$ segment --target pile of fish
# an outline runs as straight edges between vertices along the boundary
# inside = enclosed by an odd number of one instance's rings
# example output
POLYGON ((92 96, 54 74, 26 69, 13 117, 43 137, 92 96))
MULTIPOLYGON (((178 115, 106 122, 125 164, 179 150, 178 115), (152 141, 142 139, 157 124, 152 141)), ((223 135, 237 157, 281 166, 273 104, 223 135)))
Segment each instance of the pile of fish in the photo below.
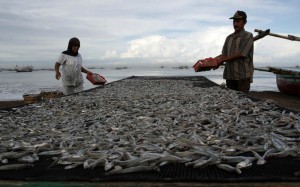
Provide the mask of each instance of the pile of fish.
POLYGON ((80 167, 87 169, 103 167, 107 175, 143 171, 160 171, 161 166, 171 163, 182 163, 189 167, 202 168, 212 164, 224 170, 240 174, 243 169, 256 165, 265 164, 270 157, 300 156, 300 114, 279 109, 272 101, 254 101, 248 98, 243 94, 220 87, 202 88, 193 86, 193 81, 183 80, 157 80, 127 79, 107 85, 103 88, 29 105, 9 111, 0 111, 0 170, 17 169, 33 167, 42 155, 52 156, 53 162, 50 166, 63 165, 65 169, 80 167), (13 164, 10 162, 17 160, 19 164, 13 164))

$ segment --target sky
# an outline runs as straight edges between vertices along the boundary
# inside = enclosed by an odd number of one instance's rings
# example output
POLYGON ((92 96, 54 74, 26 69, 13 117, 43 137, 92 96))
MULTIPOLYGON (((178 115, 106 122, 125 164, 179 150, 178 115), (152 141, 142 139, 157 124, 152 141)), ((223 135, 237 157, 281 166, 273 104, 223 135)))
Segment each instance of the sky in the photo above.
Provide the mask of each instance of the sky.
MULTIPOLYGON (((150 64, 154 65, 173 64, 185 64, 192 65, 199 59, 220 55, 226 36, 233 32, 232 22, 229 18, 238 10, 243 10, 248 14, 248 20, 245 29, 255 35, 254 29, 271 29, 272 33, 300 36, 300 0, 245 0, 241 1, 233 0, 105 0, 53 0, 49 1, 43 0, 0 0, 0 22, 1 26, 0 33, 0 68, 17 64, 26 64, 30 63, 39 66, 52 67, 61 52, 66 50, 69 39, 77 36, 81 42, 80 52, 83 58, 83 64, 97 66, 116 64, 131 65, 129 64, 141 65, 150 64)), ((254 62, 255 66, 265 66, 269 65, 284 66, 300 65, 300 42, 286 40, 268 36, 255 42, 254 62)))

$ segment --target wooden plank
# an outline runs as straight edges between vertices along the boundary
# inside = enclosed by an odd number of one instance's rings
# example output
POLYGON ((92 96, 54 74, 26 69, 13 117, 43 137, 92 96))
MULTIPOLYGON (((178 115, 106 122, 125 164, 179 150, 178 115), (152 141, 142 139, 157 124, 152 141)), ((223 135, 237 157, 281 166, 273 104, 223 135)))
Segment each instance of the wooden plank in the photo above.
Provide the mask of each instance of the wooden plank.
POLYGON ((267 72, 271 72, 269 69, 265 68, 254 68, 254 70, 267 72))

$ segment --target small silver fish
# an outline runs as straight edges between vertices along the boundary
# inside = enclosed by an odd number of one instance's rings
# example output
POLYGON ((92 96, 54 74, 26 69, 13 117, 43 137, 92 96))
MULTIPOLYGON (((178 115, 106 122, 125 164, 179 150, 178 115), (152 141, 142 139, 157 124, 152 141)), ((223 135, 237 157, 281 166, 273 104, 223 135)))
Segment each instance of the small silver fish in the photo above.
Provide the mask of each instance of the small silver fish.
POLYGON ((250 159, 250 158, 245 160, 241 162, 239 162, 236 166, 236 168, 241 169, 246 168, 250 168, 252 165, 252 160, 254 159, 250 159))
POLYGON ((266 163, 266 160, 255 151, 251 151, 257 159, 257 165, 262 165, 266 163))
POLYGON ((66 170, 73 169, 83 164, 70 164, 72 165, 68 165, 63 168, 66 170))
POLYGON ((17 160, 21 162, 33 163, 39 160, 39 157, 36 155, 34 155, 30 156, 32 155, 29 155, 22 157, 17 160))
POLYGON ((59 155, 64 153, 68 151, 64 150, 53 150, 51 151, 44 151, 37 154, 40 155, 45 155, 50 156, 55 155, 59 155))
POLYGON ((34 167, 34 165, 32 164, 9 164, 11 165, 6 165, 0 166, 0 170, 18 170, 27 168, 34 167))
POLYGON ((149 171, 153 171, 160 172, 160 169, 158 167, 154 166, 136 166, 127 168, 123 169, 113 170, 111 172, 107 172, 106 175, 117 174, 132 173, 136 172, 149 171))
POLYGON ((241 174, 242 173, 240 169, 229 165, 227 164, 217 164, 217 167, 224 170, 231 172, 236 172, 237 174, 241 174))

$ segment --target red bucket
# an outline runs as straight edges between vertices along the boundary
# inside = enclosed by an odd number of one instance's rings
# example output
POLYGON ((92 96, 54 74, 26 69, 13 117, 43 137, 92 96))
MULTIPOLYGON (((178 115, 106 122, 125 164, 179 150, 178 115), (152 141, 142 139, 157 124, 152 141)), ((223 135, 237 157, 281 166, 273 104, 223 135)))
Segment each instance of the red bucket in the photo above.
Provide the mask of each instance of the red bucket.
POLYGON ((195 72, 204 71, 208 71, 217 66, 217 59, 215 58, 205 58, 205 59, 197 61, 193 67, 195 71, 195 72))
POLYGON ((103 85, 107 82, 105 78, 102 76, 98 74, 94 73, 90 74, 87 74, 86 79, 90 81, 93 85, 103 85))

